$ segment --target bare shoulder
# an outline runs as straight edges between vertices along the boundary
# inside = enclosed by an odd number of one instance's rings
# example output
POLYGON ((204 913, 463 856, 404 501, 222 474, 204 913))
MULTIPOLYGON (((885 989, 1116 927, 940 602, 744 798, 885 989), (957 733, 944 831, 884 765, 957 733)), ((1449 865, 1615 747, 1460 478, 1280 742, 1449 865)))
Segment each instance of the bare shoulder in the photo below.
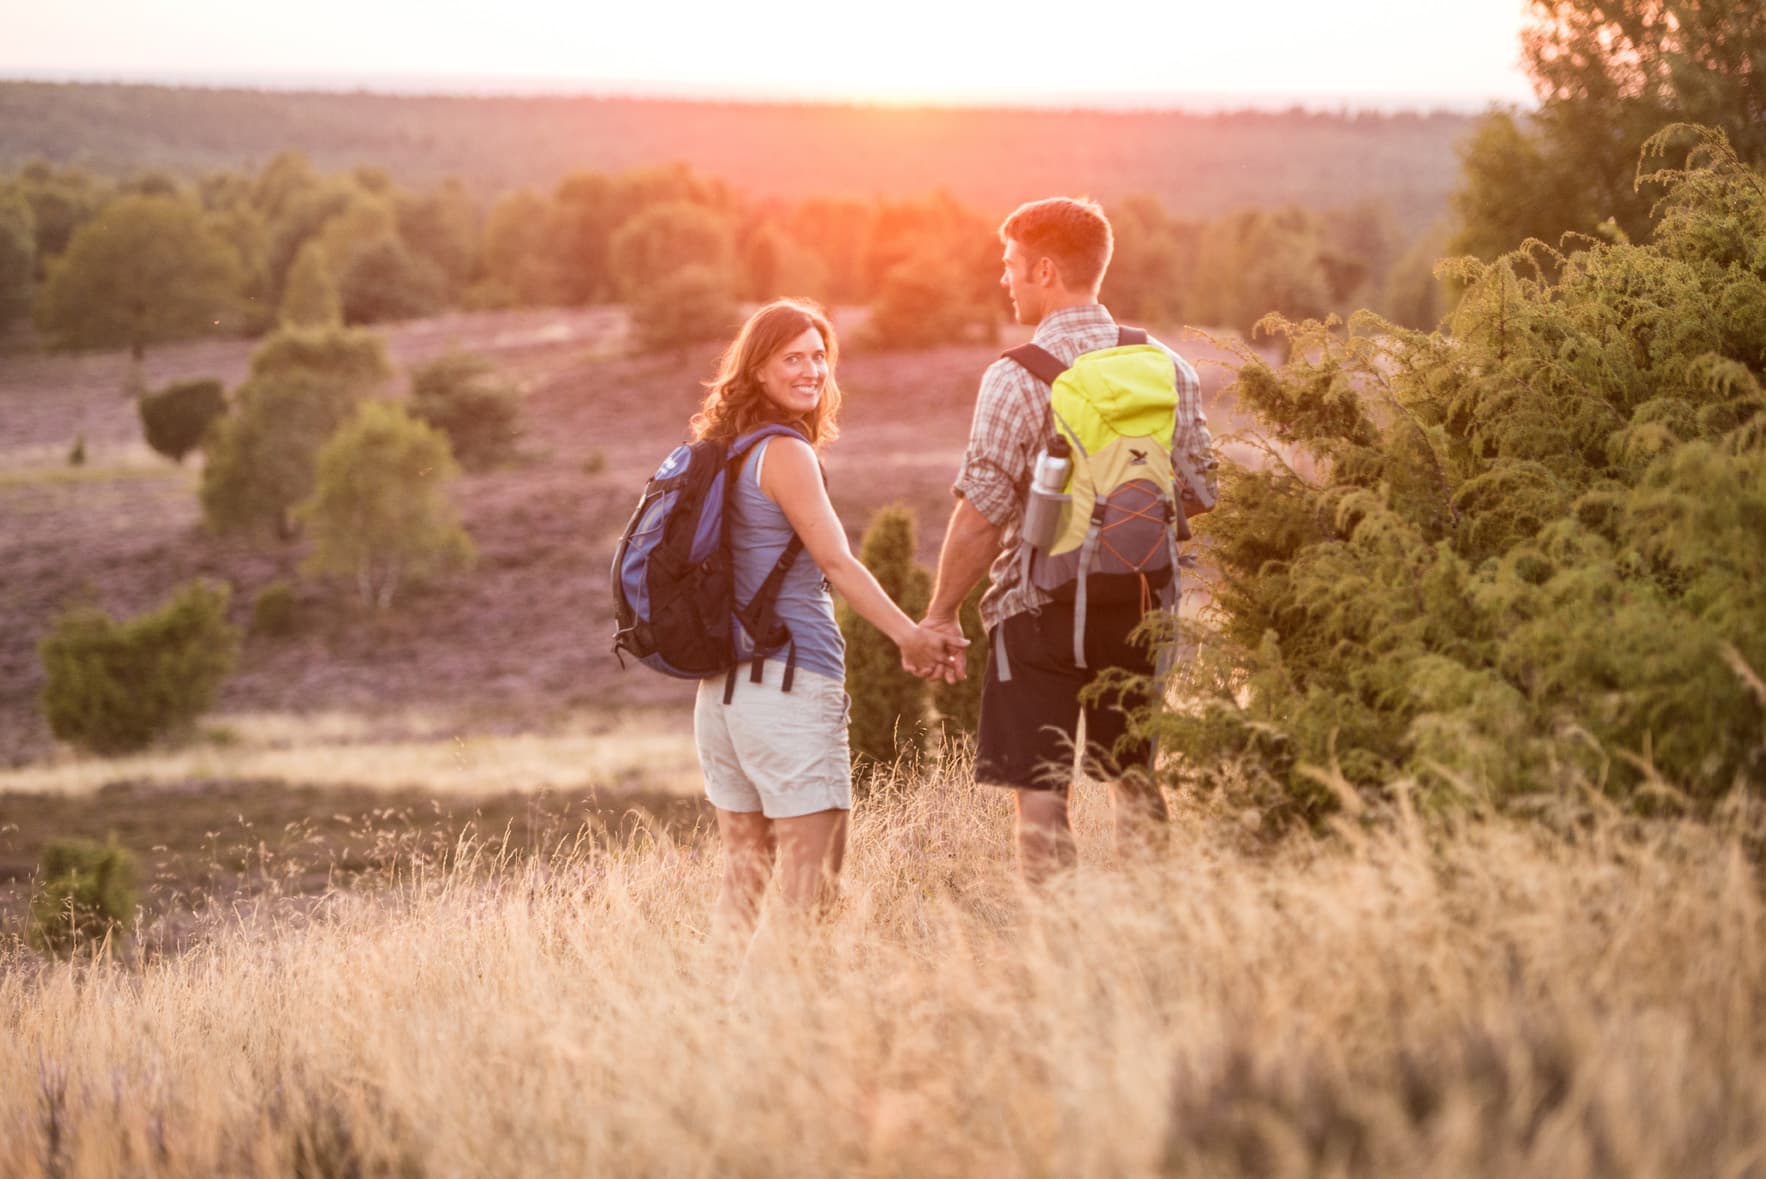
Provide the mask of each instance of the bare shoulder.
POLYGON ((807 482, 819 482, 819 460, 813 447, 803 438, 793 435, 779 435, 768 440, 760 480, 761 491, 777 503, 781 491, 799 488, 807 482))

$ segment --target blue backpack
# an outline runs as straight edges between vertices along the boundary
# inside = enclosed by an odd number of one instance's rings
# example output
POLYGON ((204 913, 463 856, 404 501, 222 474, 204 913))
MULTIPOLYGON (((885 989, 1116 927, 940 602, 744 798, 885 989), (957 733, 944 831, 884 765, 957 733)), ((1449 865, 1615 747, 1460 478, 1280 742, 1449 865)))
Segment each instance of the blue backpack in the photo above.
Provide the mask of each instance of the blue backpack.
POLYGON ((757 443, 772 436, 804 436, 787 425, 764 425, 731 441, 703 440, 678 446, 649 480, 617 546, 610 573, 616 618, 613 652, 624 667, 624 651, 646 666, 673 677, 699 679, 726 671, 725 703, 732 699, 737 665, 752 659, 752 680, 760 683, 763 658, 785 648, 789 651, 782 687, 791 690, 796 652, 789 631, 775 615, 776 598, 785 576, 803 549, 795 534, 753 599, 746 604, 736 602, 728 507, 744 458, 757 443))

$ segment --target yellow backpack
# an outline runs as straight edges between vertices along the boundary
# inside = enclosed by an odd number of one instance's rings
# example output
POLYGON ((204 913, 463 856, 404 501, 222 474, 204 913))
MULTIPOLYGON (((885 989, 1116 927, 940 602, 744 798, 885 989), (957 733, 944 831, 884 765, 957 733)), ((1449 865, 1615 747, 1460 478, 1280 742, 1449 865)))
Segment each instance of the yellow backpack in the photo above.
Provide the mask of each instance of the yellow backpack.
POLYGON ((1190 536, 1183 504, 1187 491, 1174 472, 1172 448, 1178 399, 1176 367, 1171 356, 1138 329, 1120 328, 1118 346, 1080 354, 1070 367, 1037 345, 1027 344, 1003 353, 1050 387, 1053 426, 1071 447, 1072 469, 1060 496, 1060 518, 1047 545, 1022 544, 1023 575, 1029 584, 1075 604, 1074 654, 1077 666, 1085 667, 1083 640, 1088 603, 1139 601, 1144 613, 1156 603, 1174 605, 1178 586, 1178 542, 1190 536))

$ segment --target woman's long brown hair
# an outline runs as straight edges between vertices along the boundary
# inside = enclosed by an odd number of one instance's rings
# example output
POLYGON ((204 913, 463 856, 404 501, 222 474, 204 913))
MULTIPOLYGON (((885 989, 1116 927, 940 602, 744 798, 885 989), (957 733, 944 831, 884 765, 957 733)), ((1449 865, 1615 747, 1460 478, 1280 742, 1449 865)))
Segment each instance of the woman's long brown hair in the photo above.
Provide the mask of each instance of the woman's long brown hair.
POLYGON ((835 376, 838 348, 834 330, 825 312, 815 302, 787 297, 762 306, 748 320, 723 354, 716 377, 707 384, 707 395, 690 425, 695 439, 729 440, 766 423, 781 422, 798 426, 817 449, 837 436, 836 420, 842 397, 835 376), (812 327, 820 334, 827 354, 827 377, 814 411, 803 417, 790 418, 765 396, 757 377, 761 367, 790 342, 812 327))

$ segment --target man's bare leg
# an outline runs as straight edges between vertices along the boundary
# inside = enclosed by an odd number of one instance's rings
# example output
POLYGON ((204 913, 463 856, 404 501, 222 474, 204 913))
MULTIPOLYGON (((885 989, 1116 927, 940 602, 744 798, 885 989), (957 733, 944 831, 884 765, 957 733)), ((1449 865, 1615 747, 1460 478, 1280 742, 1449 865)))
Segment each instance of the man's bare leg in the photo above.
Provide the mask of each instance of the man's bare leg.
POLYGON ((1028 883, 1040 883, 1061 870, 1072 867, 1077 858, 1070 825, 1067 794, 1061 791, 1016 789, 1018 858, 1021 876, 1028 883))
POLYGON ((1133 770, 1111 784, 1114 840, 1118 855, 1123 857, 1159 849, 1169 829, 1169 811, 1162 791, 1156 782, 1143 772, 1133 770))

